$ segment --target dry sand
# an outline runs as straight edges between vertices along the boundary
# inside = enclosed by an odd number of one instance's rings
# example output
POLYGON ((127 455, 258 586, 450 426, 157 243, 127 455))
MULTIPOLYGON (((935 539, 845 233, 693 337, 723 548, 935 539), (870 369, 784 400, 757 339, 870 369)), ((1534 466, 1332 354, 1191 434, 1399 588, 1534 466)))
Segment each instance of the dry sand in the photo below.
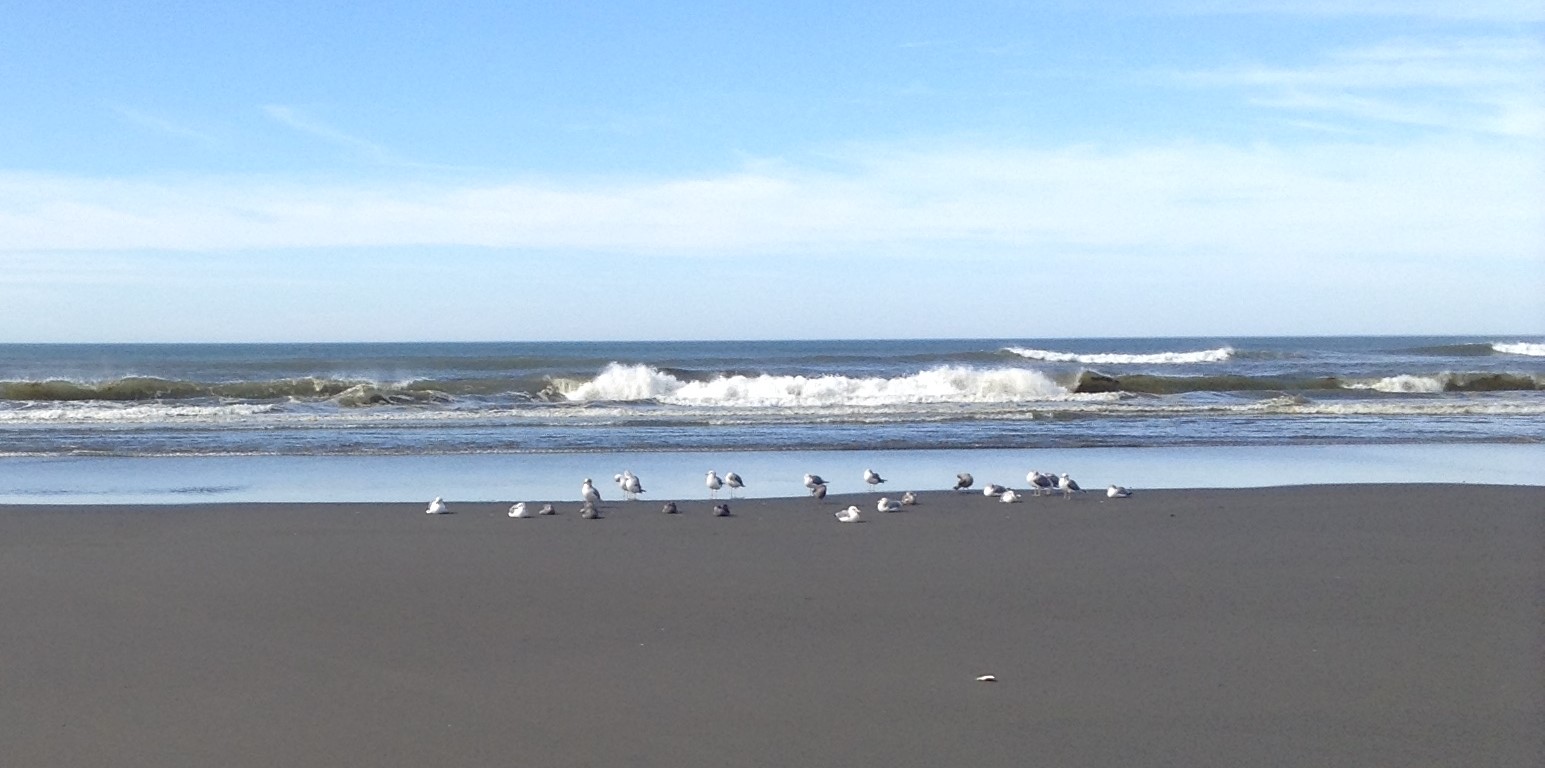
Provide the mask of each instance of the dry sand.
POLYGON ((450 502, 455 515, 425 516, 422 505, 222 505, 143 507, 0 507, 0 764, 11 766, 406 766, 498 765, 821 766, 1536 766, 1545 764, 1545 487, 1324 486, 1283 489, 1142 492, 1128 500, 1041 498, 1010 506, 976 495, 933 493, 898 515, 873 512, 874 496, 733 502, 734 517, 714 519, 701 499, 668 518, 658 502, 608 503, 606 520, 581 520, 572 501, 557 518, 508 519, 505 504, 450 502), (869 523, 840 525, 831 512, 858 499, 869 523))

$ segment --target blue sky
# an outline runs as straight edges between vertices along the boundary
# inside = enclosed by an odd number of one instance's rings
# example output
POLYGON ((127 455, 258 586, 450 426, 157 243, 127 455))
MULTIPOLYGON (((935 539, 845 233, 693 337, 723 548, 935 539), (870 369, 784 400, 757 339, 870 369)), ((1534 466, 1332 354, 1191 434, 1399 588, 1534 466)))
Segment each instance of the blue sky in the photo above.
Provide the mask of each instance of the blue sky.
POLYGON ((1536 2, 1173 0, 1134 10, 1125 3, 461 3, 447 9, 420 4, 5 3, 0 55, 0 342, 958 337, 1545 332, 1545 7, 1536 2))

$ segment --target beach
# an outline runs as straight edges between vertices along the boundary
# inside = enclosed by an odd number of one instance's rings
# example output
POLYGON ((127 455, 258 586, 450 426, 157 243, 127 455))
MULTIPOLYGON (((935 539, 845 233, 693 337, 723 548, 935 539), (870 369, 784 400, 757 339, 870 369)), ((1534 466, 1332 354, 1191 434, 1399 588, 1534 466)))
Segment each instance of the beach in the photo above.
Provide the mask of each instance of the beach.
POLYGON ((1545 624, 1539 590, 1545 576, 1545 487, 1405 484, 1140 491, 1131 499, 1106 499, 1103 492, 1002 504, 976 493, 930 492, 900 514, 874 512, 875 494, 731 501, 732 517, 712 518, 706 499, 682 501, 683 515, 661 515, 661 500, 605 503, 603 520, 582 520, 572 498, 552 517, 509 519, 507 503, 448 499, 453 515, 424 515, 424 501, 391 503, 0 506, 0 763, 17 766, 836 765, 933 766, 1539 765, 1545 762, 1545 624), (866 522, 841 525, 832 514, 854 502, 866 522))

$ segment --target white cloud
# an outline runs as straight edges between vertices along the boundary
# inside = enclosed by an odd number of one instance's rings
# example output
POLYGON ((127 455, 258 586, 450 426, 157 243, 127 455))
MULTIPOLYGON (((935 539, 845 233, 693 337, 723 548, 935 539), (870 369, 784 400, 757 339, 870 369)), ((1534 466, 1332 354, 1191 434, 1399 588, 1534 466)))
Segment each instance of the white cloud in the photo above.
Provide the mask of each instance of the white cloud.
POLYGON ((1440 41, 1394 40, 1377 45, 1332 53, 1309 65, 1293 66, 1244 65, 1180 75, 1180 81, 1196 85, 1237 87, 1251 90, 1250 102, 1263 107, 1388 124, 1397 124, 1479 134, 1545 139, 1545 44, 1530 38, 1483 38, 1440 41))
POLYGON ((1540 150, 1535 144, 1450 139, 1385 146, 1347 142, 1302 147, 1181 144, 1131 150, 1083 146, 1047 150, 871 147, 842 156, 840 171, 815 171, 763 162, 744 172, 697 178, 577 182, 528 180, 469 185, 323 185, 253 180, 121 180, 0 173, 0 252, 173 250, 199 251, 448 245, 551 251, 694 254, 718 257, 770 253, 894 253, 986 255, 1091 251, 1306 259, 1398 254, 1432 259, 1482 253, 1495 258, 1537 260, 1545 248, 1545 185, 1540 150))

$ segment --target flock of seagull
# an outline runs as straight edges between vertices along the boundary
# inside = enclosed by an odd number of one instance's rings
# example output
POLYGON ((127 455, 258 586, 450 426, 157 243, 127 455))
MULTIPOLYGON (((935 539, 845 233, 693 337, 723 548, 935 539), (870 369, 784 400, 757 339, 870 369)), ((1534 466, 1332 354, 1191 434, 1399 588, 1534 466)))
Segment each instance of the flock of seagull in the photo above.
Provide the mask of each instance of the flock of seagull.
MULTIPOLYGON (((1025 478, 1030 488, 1024 493, 990 482, 981 487, 985 496, 998 498, 1002 503, 1019 503, 1029 496, 1061 494, 1066 499, 1084 491, 1066 472, 1059 475, 1032 470, 1025 478)), ((710 500, 716 500, 720 490, 727 488, 732 500, 737 490, 747 487, 740 475, 727 471, 722 477, 714 470, 706 472, 705 483, 710 500)), ((580 488, 582 519, 600 519, 601 495, 590 478, 585 478, 580 488)), ((636 501, 645 490, 638 476, 626 470, 613 478, 627 501, 636 501)), ((919 504, 919 496, 908 490, 897 500, 882 496, 876 503, 876 510, 882 513, 900 512, 904 507, 919 504)), ((510 506, 508 516, 514 518, 557 515, 555 504, 547 503, 533 512, 525 501, 510 506)), ((826 498, 828 482, 818 475, 807 473, 802 480, 811 497, 820 500, 826 498)), ((834 513, 837 520, 844 523, 863 522, 861 510, 856 504, 834 513)), ((969 473, 959 473, 952 491, 969 493, 975 485, 975 478, 969 473)), ((869 487, 876 488, 887 481, 872 469, 864 469, 863 480, 869 487)), ((437 496, 426 509, 427 514, 450 514, 449 506, 437 496)), ((1106 490, 1108 498, 1128 498, 1133 492, 1123 486, 1111 485, 1106 490)), ((713 516, 726 517, 731 515, 729 504, 720 503, 713 507, 713 516)), ((667 502, 661 510, 666 514, 678 514, 676 502, 667 502)))

